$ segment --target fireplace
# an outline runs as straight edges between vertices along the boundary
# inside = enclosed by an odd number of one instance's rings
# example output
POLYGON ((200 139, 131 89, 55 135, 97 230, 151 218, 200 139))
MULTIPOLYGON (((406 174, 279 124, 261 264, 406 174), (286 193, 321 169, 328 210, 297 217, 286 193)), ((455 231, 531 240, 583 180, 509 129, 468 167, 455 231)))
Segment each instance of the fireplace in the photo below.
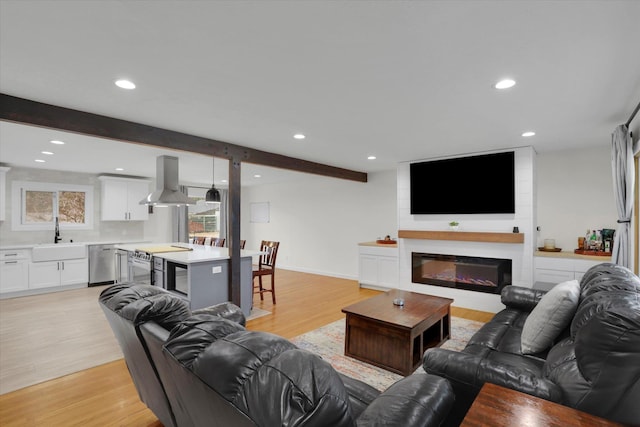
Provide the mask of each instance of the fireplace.
POLYGON ((412 252, 412 282, 481 292, 499 294, 504 286, 511 284, 512 260, 506 259, 475 257, 439 254, 420 253, 412 252))

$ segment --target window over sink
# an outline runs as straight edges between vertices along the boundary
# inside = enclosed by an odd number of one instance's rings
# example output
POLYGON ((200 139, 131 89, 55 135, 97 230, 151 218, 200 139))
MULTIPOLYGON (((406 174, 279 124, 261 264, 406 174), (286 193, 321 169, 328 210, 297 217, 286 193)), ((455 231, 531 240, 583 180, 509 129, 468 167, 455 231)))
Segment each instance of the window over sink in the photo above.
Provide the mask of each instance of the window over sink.
POLYGON ((52 230, 57 216, 61 229, 93 229, 93 186, 20 181, 14 181, 12 187, 12 230, 52 230))

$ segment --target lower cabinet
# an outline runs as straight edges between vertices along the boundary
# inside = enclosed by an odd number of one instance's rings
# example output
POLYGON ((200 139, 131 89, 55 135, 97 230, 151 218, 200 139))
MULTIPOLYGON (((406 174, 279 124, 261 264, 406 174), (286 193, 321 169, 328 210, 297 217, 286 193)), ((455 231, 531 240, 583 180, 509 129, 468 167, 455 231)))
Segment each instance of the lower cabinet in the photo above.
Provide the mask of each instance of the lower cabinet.
POLYGON ((0 267, 0 293, 9 292, 22 291, 28 289, 29 282, 28 281, 28 272, 29 260, 2 260, 0 267))
POLYGON ((534 259, 535 272, 534 273, 534 282, 556 283, 555 284, 574 279, 580 280, 586 271, 593 266, 605 262, 610 262, 610 258, 594 259, 564 258, 543 257, 537 256, 534 259))
POLYGON ((21 249, 15 250, 0 250, 0 293, 20 291, 28 289, 28 269, 30 261, 30 251, 21 249))
POLYGON ((34 289, 70 285, 88 282, 88 259, 81 259, 58 261, 34 262, 29 265, 29 288, 34 289))
POLYGON ((398 250, 396 246, 391 247, 373 246, 366 244, 359 245, 359 284, 366 285, 390 288, 394 288, 398 286, 398 250))

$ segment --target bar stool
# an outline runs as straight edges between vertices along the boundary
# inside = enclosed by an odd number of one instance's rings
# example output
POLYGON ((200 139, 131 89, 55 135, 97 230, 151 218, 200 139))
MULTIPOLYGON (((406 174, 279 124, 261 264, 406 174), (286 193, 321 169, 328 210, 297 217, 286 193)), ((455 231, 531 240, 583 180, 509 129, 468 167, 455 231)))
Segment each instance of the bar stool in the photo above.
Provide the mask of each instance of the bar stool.
POLYGON ((275 271, 276 259, 279 246, 279 242, 271 241, 263 241, 261 242, 260 251, 265 254, 259 256, 259 264, 253 266, 253 279, 258 278, 258 286, 254 285, 254 293, 259 293, 262 301, 264 299, 263 294, 266 292, 272 292, 272 300, 273 304, 276 304, 275 288, 275 271), (263 287, 262 276, 271 275, 271 288, 267 289, 263 287))

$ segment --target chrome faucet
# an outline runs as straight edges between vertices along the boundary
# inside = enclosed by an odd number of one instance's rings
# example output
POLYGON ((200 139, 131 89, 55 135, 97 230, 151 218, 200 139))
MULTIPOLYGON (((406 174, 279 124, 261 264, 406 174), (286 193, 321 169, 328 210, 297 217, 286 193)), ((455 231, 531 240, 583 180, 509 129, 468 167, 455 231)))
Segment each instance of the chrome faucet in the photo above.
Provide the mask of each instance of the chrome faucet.
POLYGON ((55 230, 54 243, 58 244, 57 243, 63 239, 60 236, 59 224, 59 220, 58 217, 55 217, 55 230))

